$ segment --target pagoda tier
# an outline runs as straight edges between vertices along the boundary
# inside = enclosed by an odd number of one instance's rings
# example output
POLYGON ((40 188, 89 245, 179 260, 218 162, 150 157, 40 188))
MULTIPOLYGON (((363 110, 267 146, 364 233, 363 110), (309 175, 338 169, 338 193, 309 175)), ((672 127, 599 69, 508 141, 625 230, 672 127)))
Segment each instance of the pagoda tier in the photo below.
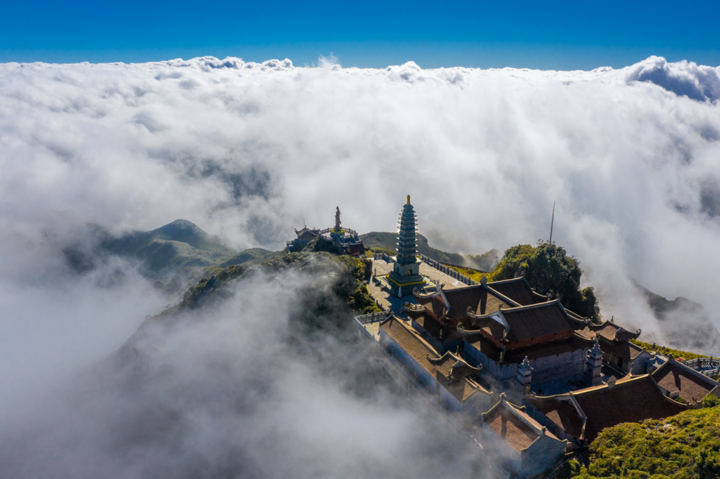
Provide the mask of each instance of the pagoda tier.
POLYGON ((398 252, 393 271, 388 276, 388 281, 391 286, 393 293, 399 296, 407 295, 412 293, 413 289, 417 288, 421 289, 425 286, 425 282, 423 278, 420 274, 420 262, 417 258, 417 244, 416 240, 417 228, 416 218, 413 206, 410 203, 410 196, 401 213, 399 220, 397 251, 398 252))

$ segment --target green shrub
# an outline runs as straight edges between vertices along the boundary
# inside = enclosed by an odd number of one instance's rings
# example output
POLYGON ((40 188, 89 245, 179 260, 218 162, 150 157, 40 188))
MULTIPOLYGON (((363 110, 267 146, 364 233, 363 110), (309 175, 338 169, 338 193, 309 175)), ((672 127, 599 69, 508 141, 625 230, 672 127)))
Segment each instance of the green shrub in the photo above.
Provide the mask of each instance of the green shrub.
POLYGON ((690 410, 664 420, 648 420, 638 424, 621 424, 604 430, 591 445, 588 472, 575 468, 569 468, 567 477, 585 478, 589 479, 618 477, 623 478, 643 478, 654 479, 659 478, 707 479, 720 477, 720 408, 716 407, 690 410))
POLYGON ((592 287, 579 289, 582 272, 579 261, 572 256, 568 256, 564 248, 546 243, 542 243, 535 247, 528 245, 517 245, 506 250, 505 254, 493 271, 489 279, 494 281, 514 278, 519 274, 523 274, 531 287, 542 294, 550 294, 560 299, 564 306, 580 315, 590 318, 598 319, 600 315, 599 307, 592 287))

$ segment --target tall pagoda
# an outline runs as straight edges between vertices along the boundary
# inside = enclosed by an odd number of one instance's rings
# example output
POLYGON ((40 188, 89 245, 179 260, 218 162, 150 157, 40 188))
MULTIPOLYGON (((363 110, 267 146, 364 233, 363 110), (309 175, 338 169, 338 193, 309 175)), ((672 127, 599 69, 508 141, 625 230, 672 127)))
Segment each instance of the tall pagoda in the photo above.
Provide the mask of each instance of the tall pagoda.
POLYGON ((411 294, 414 288, 422 289, 425 285, 425 281, 420 274, 420 266, 421 262, 417 259, 417 244, 416 240, 417 226, 416 218, 413 206, 410 203, 410 195, 408 195, 406 205, 404 205, 399 220, 397 258, 392 272, 387 276, 388 282, 394 294, 400 297, 411 294))

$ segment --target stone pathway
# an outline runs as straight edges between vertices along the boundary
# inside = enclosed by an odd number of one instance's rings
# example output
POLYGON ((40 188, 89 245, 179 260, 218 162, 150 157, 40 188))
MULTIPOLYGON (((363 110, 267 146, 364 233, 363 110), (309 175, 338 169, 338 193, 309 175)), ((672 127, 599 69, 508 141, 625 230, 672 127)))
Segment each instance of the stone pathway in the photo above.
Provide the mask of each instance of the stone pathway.
MULTIPOLYGON (((385 280, 381 277, 391 272, 393 268, 393 264, 380 259, 373 260, 373 268, 376 272, 378 282, 371 280, 368 289, 371 296, 378 301, 383 309, 390 309, 397 314, 403 312, 402 305, 407 302, 414 304, 418 303, 412 295, 407 295, 402 298, 392 297, 385 280)), ((446 290, 463 287, 467 287, 467 285, 448 275, 422 262, 420 268, 420 274, 428 278, 434 282, 439 280, 446 290)))

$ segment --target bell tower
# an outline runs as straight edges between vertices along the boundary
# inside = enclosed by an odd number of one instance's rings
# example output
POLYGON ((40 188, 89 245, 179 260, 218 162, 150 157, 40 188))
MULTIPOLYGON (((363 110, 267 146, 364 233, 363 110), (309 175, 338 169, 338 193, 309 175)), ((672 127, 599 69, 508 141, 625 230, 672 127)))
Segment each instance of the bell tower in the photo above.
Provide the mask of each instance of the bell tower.
POLYGON ((420 266, 421 262, 417 258, 417 243, 416 239, 417 229, 417 223, 414 209, 410 202, 410 195, 407 195, 407 202, 403 207, 399 220, 398 232, 397 255, 396 261, 393 266, 393 271, 386 277, 394 295, 401 297, 412 293, 414 288, 421 288, 425 286, 425 282, 423 278, 420 274, 420 266))

